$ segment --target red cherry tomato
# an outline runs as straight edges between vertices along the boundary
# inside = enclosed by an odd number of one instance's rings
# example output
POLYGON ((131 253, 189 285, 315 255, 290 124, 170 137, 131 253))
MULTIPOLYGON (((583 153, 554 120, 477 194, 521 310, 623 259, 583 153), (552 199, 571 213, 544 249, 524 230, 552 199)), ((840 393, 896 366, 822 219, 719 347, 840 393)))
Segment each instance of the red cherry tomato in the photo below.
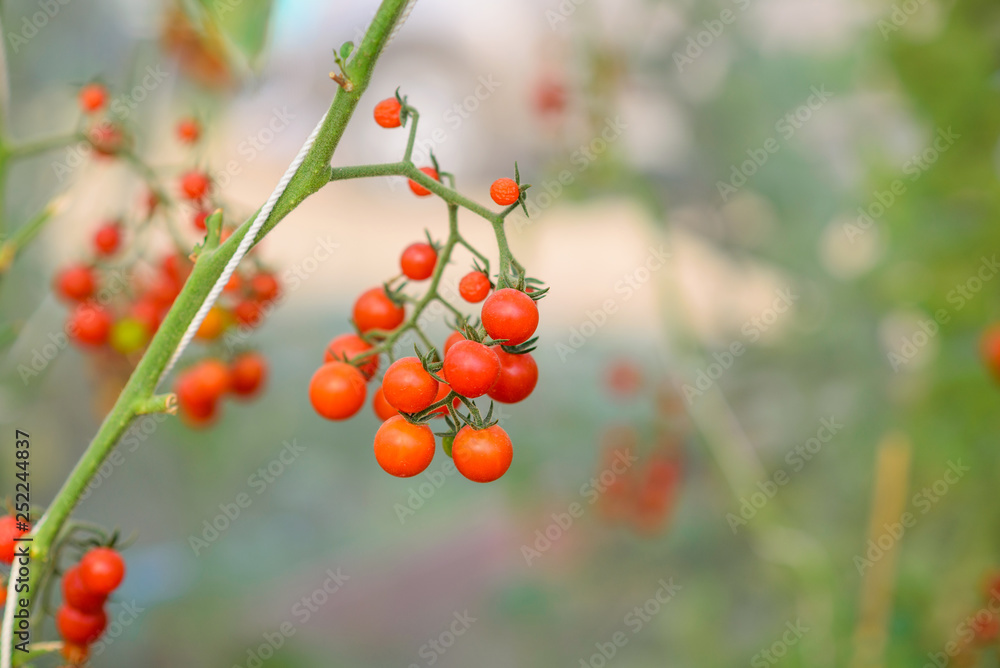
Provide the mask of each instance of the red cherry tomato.
POLYGON ((516 403, 524 400, 531 394, 537 384, 538 376, 538 367, 530 353, 520 354, 511 354, 504 351, 498 346, 493 348, 499 360, 501 369, 498 380, 488 392, 489 397, 501 403, 516 403))
POLYGON ((446 356, 452 346, 453 346, 460 341, 466 340, 464 335, 458 331, 453 331, 447 338, 443 347, 443 352, 446 356))
POLYGON ((257 393, 266 381, 268 372, 267 362, 263 355, 253 352, 248 352, 237 356, 230 364, 230 390, 239 397, 251 397, 257 393))
POLYGON ((342 420, 350 418, 358 412, 364 404, 367 390, 364 376, 357 368, 347 363, 335 361, 324 364, 316 371, 311 380, 309 390, 310 401, 318 414, 329 420, 342 420))
POLYGON ((201 133, 201 128, 199 122, 193 118, 186 118, 179 121, 177 125, 176 132, 178 138, 182 143, 189 144, 194 144, 199 140, 201 133))
POLYGON ((390 299, 381 286, 369 290, 362 294, 355 303, 353 309, 353 319, 356 326, 362 333, 375 329, 390 331, 402 324, 405 318, 405 310, 390 299))
POLYGON ((113 322, 110 314, 102 308, 83 303, 71 314, 67 329, 67 333, 79 344, 89 346, 99 346, 105 344, 108 340, 113 322))
POLYGON ((539 319, 537 306, 533 300, 524 293, 512 288, 504 288, 493 293, 483 304, 481 316, 482 322, 490 337, 497 340, 506 339, 505 345, 517 345, 531 338, 537 327, 539 319))
POLYGON ((79 566, 73 566, 63 574, 62 585, 63 597, 65 604, 82 612, 91 613, 101 610, 107 598, 107 595, 94 592, 87 587, 82 578, 79 566))
POLYGON ((406 248, 402 254, 400 262, 402 273, 411 280, 424 280, 432 276, 437 262, 437 251, 429 244, 420 242, 412 244, 406 248))
POLYGON ((194 201, 201 200, 209 193, 212 184, 208 176, 202 172, 194 170, 186 173, 182 176, 180 182, 182 193, 187 199, 194 201))
POLYGON ((27 533, 26 531, 21 531, 17 529, 18 522, 14 516, 5 516, 0 519, 0 563, 9 564, 13 563, 18 542, 14 539, 19 538, 27 533))
POLYGON ((377 124, 382 127, 390 129, 400 127, 401 123, 401 116, 400 114, 402 107, 398 99, 394 97, 383 100, 376 105, 374 109, 374 117, 377 124))
POLYGON ((81 578, 86 588, 96 594, 107 595, 116 590, 125 577, 125 563, 119 552, 110 547, 98 547, 86 552, 79 565, 81 578))
POLYGON ((262 320, 262 307, 257 301, 248 299, 239 301, 234 309, 234 314, 238 322, 247 327, 256 327, 262 320))
MULTIPOLYGON (((347 361, 371 350, 373 346, 357 335, 348 333, 337 336, 329 342, 324 355, 324 361, 328 362, 336 360, 347 361)), ((366 379, 370 379, 377 371, 379 363, 378 355, 371 355, 358 367, 366 379)))
POLYGON ((446 354, 444 361, 444 374, 453 390, 468 398, 475 398, 486 394, 498 380, 501 370, 500 362, 496 353, 490 348, 478 342, 466 340, 455 343, 446 354))
POLYGON ((459 295, 466 301, 470 303, 478 303, 482 301, 487 297, 492 286, 487 276, 481 272, 475 271, 469 273, 462 278, 459 283, 459 295))
POLYGON ((63 270, 57 275, 55 289, 58 294, 69 301, 84 301, 92 296, 96 287, 97 280, 92 269, 85 266, 72 266, 63 270))
POLYGON ((100 227, 96 232, 93 241, 96 253, 100 256, 108 257, 114 254, 119 249, 121 240, 121 230, 120 225, 116 222, 110 222, 100 227))
POLYGON ((385 421, 378 430, 374 439, 374 450, 376 459, 381 467, 389 474, 398 477, 412 477, 424 471, 433 459, 435 451, 435 439, 432 430, 427 425, 414 425, 408 422, 399 414, 385 421))
POLYGON ((512 179, 506 177, 498 179, 491 185, 490 192, 491 197, 496 204, 503 206, 508 206, 517 202, 520 197, 520 186, 512 179))
POLYGON ((64 604, 59 609, 56 616, 57 629, 62 638, 68 642, 80 645, 89 645, 98 639, 105 629, 107 624, 107 618, 105 613, 102 609, 91 613, 81 611, 64 604))
POLYGON ((381 385, 377 390, 373 398, 373 410, 378 418, 384 421, 400 413, 388 403, 385 399, 381 385))
POLYGON ((415 357, 406 357, 398 360, 389 367, 384 375, 382 387, 386 401, 397 410, 408 413, 415 413, 423 410, 432 404, 439 391, 439 383, 423 367, 419 359, 415 357))
MULTIPOLYGON (((411 179, 409 182, 409 186, 412 192, 416 195, 422 197, 430 195, 431 191, 415 181, 411 179)), ((440 177, 436 169, 432 167, 424 167, 419 170, 436 181, 440 181, 440 177)))
POLYGON ((452 447, 452 453, 455 465, 459 472, 469 480, 482 483, 491 482, 501 477, 508 469, 512 461, 513 454, 511 440, 504 430, 496 424, 483 430, 476 430, 467 425, 460 430, 455 437, 452 447))
POLYGON ((277 279, 273 274, 267 273, 260 273, 252 277, 250 283, 250 289, 258 301, 263 302, 267 302, 274 301, 280 294, 280 285, 277 279))
POLYGON ((98 111, 104 107, 107 101, 108 95, 107 90, 102 84, 96 83, 90 83, 82 87, 78 94, 78 101, 82 110, 87 113, 93 113, 98 111))

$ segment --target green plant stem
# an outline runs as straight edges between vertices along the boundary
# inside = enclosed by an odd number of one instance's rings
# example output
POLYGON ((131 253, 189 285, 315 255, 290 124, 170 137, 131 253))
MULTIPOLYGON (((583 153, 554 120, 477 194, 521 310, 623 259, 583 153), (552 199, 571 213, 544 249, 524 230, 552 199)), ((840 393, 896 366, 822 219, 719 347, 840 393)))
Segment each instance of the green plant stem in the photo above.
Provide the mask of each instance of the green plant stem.
POLYGON ((16 229, 12 235, 0 246, 0 276, 6 273, 17 256, 28 243, 30 243, 58 211, 62 200, 57 198, 51 202, 31 219, 16 229))
MULTIPOLYGON (((133 419, 153 395, 162 373, 188 327, 251 224, 252 219, 245 222, 217 249, 200 256, 188 280, 104 422, 33 531, 31 555, 36 564, 29 583, 33 606, 38 588, 37 575, 48 561, 53 544, 88 484, 133 419)), ((353 90, 339 89, 324 120, 317 139, 262 228, 255 243, 268 233, 302 201, 328 183, 330 179, 330 160, 370 79, 373 68, 408 0, 383 0, 361 44, 348 65, 353 90)), ((12 618, 8 613, 4 618, 4 628, 9 628, 12 618)))

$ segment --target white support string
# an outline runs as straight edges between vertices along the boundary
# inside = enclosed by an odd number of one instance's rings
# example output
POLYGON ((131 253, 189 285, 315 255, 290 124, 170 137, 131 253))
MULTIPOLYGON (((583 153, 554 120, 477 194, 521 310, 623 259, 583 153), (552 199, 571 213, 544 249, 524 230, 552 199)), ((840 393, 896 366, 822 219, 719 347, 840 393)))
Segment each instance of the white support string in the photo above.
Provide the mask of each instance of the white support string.
POLYGON ((325 120, 325 115, 315 127, 269 197, 267 201, 258 213, 234 254, 229 261, 196 314, 158 380, 157 385, 169 374, 195 335, 205 318, 228 283, 239 263, 250 249, 255 238, 266 221, 315 142, 325 120))
POLYGON ((397 22, 386 43, 387 47, 396 36, 405 23, 416 4, 417 0, 409 0, 406 6, 403 10, 397 22))

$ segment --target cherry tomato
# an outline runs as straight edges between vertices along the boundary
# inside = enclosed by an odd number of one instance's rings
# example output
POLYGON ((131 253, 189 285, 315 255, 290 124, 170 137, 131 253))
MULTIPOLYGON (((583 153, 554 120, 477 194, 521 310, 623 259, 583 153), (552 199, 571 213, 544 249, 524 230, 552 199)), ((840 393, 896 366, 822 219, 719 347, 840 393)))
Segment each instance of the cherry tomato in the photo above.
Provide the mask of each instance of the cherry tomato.
POLYGON ((178 138, 182 143, 193 144, 199 140, 201 133, 201 127, 197 120, 193 118, 184 118, 177 123, 176 132, 178 138))
POLYGON ((99 307, 85 304, 80 306, 71 314, 67 329, 67 333, 79 344, 90 346, 99 346, 105 344, 108 340, 112 325, 112 317, 107 311, 99 307))
POLYGON ((201 232, 207 231, 207 226, 206 222, 210 212, 204 211, 197 211, 192 220, 193 225, 195 229, 201 232))
POLYGON ((537 306, 533 300, 524 293, 512 288, 505 288, 492 293, 482 306, 481 321, 490 337, 497 340, 506 339, 505 345, 517 345, 531 338, 537 327, 539 319, 537 306))
POLYGON ((199 413, 198 408, 204 408, 207 403, 213 405, 229 390, 230 376, 228 368, 220 360, 209 358, 199 362, 183 372, 179 375, 176 386, 176 391, 180 408, 195 408, 194 413, 199 413))
POLYGON ((73 566, 63 574, 62 585, 63 597, 65 604, 82 612, 91 613, 101 610, 107 598, 106 594, 97 593, 89 589, 83 580, 79 566, 73 566))
POLYGON ((263 355, 253 352, 246 352, 233 359, 230 365, 230 390, 239 397, 251 397, 257 393, 266 381, 268 370, 267 362, 263 355))
MULTIPOLYGON (((409 186, 412 192, 416 195, 422 197, 430 195, 431 191, 415 181, 411 179, 409 182, 409 186)), ((432 167, 424 167, 419 170, 436 181, 440 181, 440 177, 437 171, 432 167)))
POLYGON ((391 300, 382 286, 367 291, 358 298, 353 307, 353 318, 355 326, 363 333, 375 329, 390 331, 402 324, 405 318, 405 309, 391 300))
POLYGON ((250 284, 251 291, 260 302, 267 302, 276 300, 280 294, 280 285, 277 279, 273 274, 267 273, 261 273, 256 275, 251 279, 250 284))
POLYGON ((506 177, 498 179, 491 185, 490 192, 491 197, 496 204, 503 206, 508 206, 517 202, 520 197, 520 186, 512 179, 506 177))
MULTIPOLYGON (((348 333, 336 337, 329 342, 324 355, 324 361, 328 362, 336 360, 348 361, 372 349, 373 346, 357 335, 348 333)), ((371 378, 377 371, 379 363, 378 355, 372 355, 360 364, 359 368, 366 380, 371 378)))
POLYGON ((497 354, 490 348, 481 343, 466 340, 455 343, 446 354, 444 361, 444 373, 452 390, 468 398, 475 398, 486 394, 499 379, 501 368, 497 354))
POLYGON ((309 394, 311 403, 318 414, 329 420, 344 420, 356 414, 364 404, 367 390, 364 376, 357 368, 344 362, 333 361, 325 364, 317 370, 310 381, 309 394))
POLYGON ((469 273, 462 278, 459 283, 459 295, 466 301, 470 303, 478 303, 482 301, 487 297, 492 286, 488 277, 481 272, 475 271, 469 273))
POLYGON ((230 312, 219 306, 213 306, 208 312, 196 332, 195 337, 200 340, 211 341, 220 337, 225 331, 231 323, 232 317, 230 312))
POLYGON ((24 535, 28 532, 18 530, 17 527, 18 522, 14 516, 5 516, 0 519, 0 563, 11 564, 14 559, 16 550, 18 543, 15 539, 24 535))
POLYGON ((512 461, 513 454, 511 440, 504 430, 497 424, 482 430, 476 430, 467 425, 460 430, 455 437, 452 447, 452 453, 455 465, 459 472, 469 480, 482 483, 491 482, 501 477, 508 469, 512 461))
POLYGON ((429 244, 420 242, 412 244, 406 248, 402 254, 400 262, 402 273, 411 280, 424 280, 431 277, 434 271, 437 260, 437 251, 429 244))
POLYGON ((193 265, 187 258, 175 253, 172 253, 164 257, 161 263, 161 271, 179 286, 183 285, 193 269, 193 265))
POLYGON ((234 309, 234 314, 238 322, 248 327, 254 327, 261 323, 262 317, 262 308, 260 304, 254 300, 248 300, 239 301, 234 309))
POLYGON ((538 367, 530 353, 520 354, 511 354, 504 351, 498 346, 493 348, 499 360, 501 369, 498 380, 488 392, 489 397, 501 403, 516 403, 524 400, 531 394, 537 383, 538 377, 538 367))
POLYGON ((398 99, 394 97, 383 100, 376 105, 374 109, 374 117, 377 124, 384 128, 396 128, 401 126, 401 119, 400 114, 402 107, 398 99))
POLYGON ((107 618, 105 613, 102 609, 91 613, 81 611, 64 604, 59 609, 56 616, 57 629, 64 640, 74 644, 89 645, 98 639, 105 629, 107 624, 107 618))
POLYGON ((109 547, 98 547, 86 552, 79 565, 81 578, 87 589, 96 594, 108 595, 120 585, 125 576, 125 562, 119 552, 109 547))
POLYGON ((400 414, 389 418, 379 428, 374 439, 374 452, 379 465, 389 474, 398 477, 412 477, 424 471, 433 459, 435 451, 435 439, 432 430, 427 425, 415 425, 408 422, 400 414))
POLYGON ((121 230, 120 225, 116 222, 110 222, 100 227, 96 232, 93 241, 96 253, 100 256, 108 257, 114 254, 120 246, 121 238, 121 230))
POLYGON ((55 290, 61 296, 70 301, 83 301, 91 297, 95 290, 97 281, 92 269, 85 266, 71 266, 60 272, 57 276, 55 290))
POLYGON ((125 317, 113 323, 109 337, 109 342, 112 348, 123 355, 129 355, 143 349, 149 340, 151 332, 145 323, 133 317, 125 317))
POLYGON ((104 122, 91 128, 88 134, 89 139, 96 155, 100 157, 110 157, 115 155, 124 147, 124 137, 120 128, 109 122, 104 122))
POLYGON ((458 331, 454 331, 447 338, 443 347, 443 352, 446 356, 452 346, 459 342, 459 341, 466 340, 464 335, 458 331))
POLYGON ((227 283, 223 289, 225 293, 232 294, 238 294, 242 291, 243 285, 243 280, 240 274, 234 271, 231 275, 227 283))
POLYGON ((415 357, 406 357, 398 360, 389 367, 384 375, 382 387, 386 401, 397 410, 408 413, 415 413, 421 411, 431 405, 434 401, 439 389, 439 384, 423 367, 419 359, 415 357))
POLYGON ((378 418, 384 421, 400 413, 388 403, 385 399, 381 385, 377 390, 373 398, 373 410, 378 418))
POLYGON ((104 107, 107 101, 108 95, 107 90, 102 84, 96 83, 90 83, 82 87, 78 94, 78 101, 82 110, 87 113, 93 113, 98 111, 104 107))
POLYGON ((182 193, 187 199, 194 201, 201 200, 209 193, 212 184, 208 176, 202 172, 194 170, 186 173, 182 176, 180 182, 182 193))

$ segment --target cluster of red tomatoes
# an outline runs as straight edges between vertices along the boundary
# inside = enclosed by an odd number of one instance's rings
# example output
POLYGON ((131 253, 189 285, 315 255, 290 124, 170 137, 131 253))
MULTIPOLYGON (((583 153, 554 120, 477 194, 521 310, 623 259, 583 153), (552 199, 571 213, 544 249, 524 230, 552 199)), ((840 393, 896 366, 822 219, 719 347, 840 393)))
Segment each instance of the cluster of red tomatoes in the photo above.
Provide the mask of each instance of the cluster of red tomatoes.
POLYGON ((266 359, 259 352, 251 351, 235 355, 228 364, 218 358, 210 357, 201 360, 182 371, 178 376, 175 385, 180 415, 189 426, 202 427, 210 425, 217 415, 219 402, 227 393, 238 399, 247 400, 256 396, 266 382, 268 370, 266 359))
MULTIPOLYGON (((106 606, 108 597, 119 587, 125 576, 125 563, 118 550, 108 546, 98 546, 87 550, 79 563, 66 570, 62 577, 63 602, 56 614, 57 629, 64 641, 62 651, 64 657, 73 665, 83 665, 87 659, 89 646, 99 638, 107 626, 106 606)), ((0 562, 9 565, 13 563, 19 538, 28 532, 18 529, 18 524, 13 516, 5 516, 0 519, 0 562)), ((6 602, 6 584, 0 595, 0 607, 6 602)))
MULTIPOLYGON (((482 304, 479 325, 462 321, 445 341, 440 354, 435 347, 425 353, 396 359, 386 370, 372 400, 373 411, 383 421, 374 438, 374 454, 380 466, 391 475, 408 478, 424 471, 432 460, 436 449, 435 434, 427 423, 434 418, 444 418, 450 429, 441 435, 443 447, 464 477, 477 482, 491 482, 507 472, 513 457, 512 441, 503 429, 491 421, 492 409, 484 420, 473 400, 486 396, 501 403, 516 403, 529 397, 538 380, 538 368, 529 351, 540 317, 532 288, 495 287, 489 276, 477 266, 459 282, 459 294, 468 304, 482 304), (463 405, 469 412, 468 418, 459 411, 463 405)), ((353 323, 357 332, 338 335, 326 347, 324 363, 311 378, 309 389, 311 403, 318 414, 330 420, 345 420, 359 413, 367 397, 367 384, 378 371, 380 354, 393 355, 393 347, 401 331, 415 328, 429 347, 429 342, 414 322, 407 322, 406 303, 416 301, 391 286, 391 282, 360 294, 353 307, 353 323)), ((431 278, 440 270, 437 245, 418 241, 405 248, 400 258, 401 277, 417 283, 431 278)), ((380 102, 374 109, 375 122, 383 128, 397 128, 406 123, 408 108, 398 95, 380 102)), ((495 203, 509 206, 519 201, 523 190, 513 179, 497 179, 490 191, 495 203)), ((432 192, 411 180, 410 189, 418 196, 428 196, 432 192)), ((425 167, 421 171, 438 181, 437 167, 425 167)))

